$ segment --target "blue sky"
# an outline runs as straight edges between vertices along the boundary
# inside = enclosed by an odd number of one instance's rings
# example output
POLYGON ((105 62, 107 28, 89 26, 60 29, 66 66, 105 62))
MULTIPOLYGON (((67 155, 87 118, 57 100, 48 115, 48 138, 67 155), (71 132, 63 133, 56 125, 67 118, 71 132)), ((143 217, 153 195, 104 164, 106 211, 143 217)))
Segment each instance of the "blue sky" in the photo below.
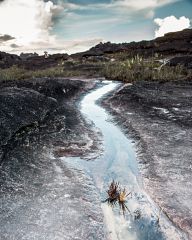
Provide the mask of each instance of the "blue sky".
POLYGON ((158 6, 150 8, 136 9, 132 9, 128 5, 127 9, 125 6, 119 7, 115 6, 110 8, 111 1, 107 0, 106 1, 96 0, 89 1, 87 0, 72 0, 67 2, 77 4, 76 9, 70 9, 66 10, 62 13, 60 18, 55 21, 55 26, 53 31, 60 36, 69 40, 89 38, 100 38, 106 41, 122 42, 123 41, 137 41, 145 39, 154 39, 156 26, 153 20, 155 18, 164 18, 172 15, 178 17, 184 16, 190 19, 192 18, 192 1, 185 0, 181 1, 173 1, 162 6, 158 6))
POLYGON ((73 52, 85 50, 101 41, 122 42, 138 41, 152 39, 156 36, 160 36, 169 31, 177 31, 191 26, 192 12, 192 0, 89 0, 31 0, 26 2, 26 0, 3 0, 0 4, 0 22, 5 22, 4 26, 0 24, 0 50, 15 51, 15 52, 36 50, 38 52, 45 50, 63 52, 73 52), (10 35, 10 40, 3 41, 5 35, 10 35), (10 11, 12 14, 12 18, 10 18, 10 11))

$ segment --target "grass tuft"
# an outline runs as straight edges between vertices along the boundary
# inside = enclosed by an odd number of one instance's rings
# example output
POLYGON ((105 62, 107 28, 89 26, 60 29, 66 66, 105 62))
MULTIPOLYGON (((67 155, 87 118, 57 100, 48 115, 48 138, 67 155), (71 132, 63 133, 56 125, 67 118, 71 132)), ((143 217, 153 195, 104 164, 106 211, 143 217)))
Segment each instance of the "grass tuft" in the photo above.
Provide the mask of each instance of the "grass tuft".
POLYGON ((167 65, 164 65, 158 61, 153 59, 153 58, 148 59, 144 59, 138 55, 134 57, 126 60, 106 64, 103 70, 103 75, 108 79, 118 80, 130 83, 136 81, 140 80, 149 81, 172 81, 184 79, 188 78, 192 76, 192 72, 188 70, 186 70, 183 66, 179 65, 175 67, 171 67, 167 65))

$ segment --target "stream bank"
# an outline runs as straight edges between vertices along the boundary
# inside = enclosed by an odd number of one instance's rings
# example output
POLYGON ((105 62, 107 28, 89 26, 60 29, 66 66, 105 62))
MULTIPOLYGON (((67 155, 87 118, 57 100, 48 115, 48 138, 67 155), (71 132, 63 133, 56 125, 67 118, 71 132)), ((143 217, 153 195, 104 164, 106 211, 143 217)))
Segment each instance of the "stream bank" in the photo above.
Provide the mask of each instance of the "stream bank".
POLYGON ((30 134, 26 134, 7 154, 0 169, 1 173, 0 184, 1 188, 0 209, 0 229, 2 239, 27 240, 39 239, 54 240, 72 239, 105 240, 103 239, 120 240, 128 239, 135 240, 162 240, 166 239, 173 240, 183 240, 188 238, 174 226, 163 213, 159 219, 160 209, 144 191, 142 178, 139 172, 136 151, 131 139, 127 138, 120 128, 113 123, 109 114, 96 103, 106 94, 118 88, 119 83, 95 81, 97 88, 85 95, 80 104, 81 114, 77 106, 61 100, 59 110, 47 119, 46 124, 42 122, 37 129, 30 134), (106 197, 106 190, 112 179, 120 182, 123 187, 132 192, 132 198, 128 199, 127 204, 130 211, 124 218, 117 208, 112 209, 106 204, 100 204, 106 197), (102 134, 103 155, 99 150, 98 144, 102 134), (89 162, 82 159, 89 155, 89 162), (72 126, 66 131, 66 126, 72 126))
MULTIPOLYGON (((98 142, 99 136, 94 130, 91 122, 86 122, 82 116, 76 104, 84 94, 90 91, 95 85, 94 81, 84 81, 80 79, 73 80, 65 79, 38 79, 30 81, 20 81, 6 82, 0 86, 6 91, 6 95, 11 97, 11 105, 5 105, 6 108, 1 108, 5 114, 6 129, 10 131, 10 137, 7 144, 3 146, 4 153, 0 168, 0 238, 6 240, 27 240, 90 239, 103 239, 104 234, 102 220, 102 216, 98 194, 88 175, 82 171, 73 168, 64 163, 59 157, 64 155, 71 156, 77 156, 98 155, 100 152, 98 142), (36 114, 37 125, 22 125, 21 122, 17 122, 18 130, 9 125, 10 121, 6 121, 6 117, 10 117, 9 113, 15 108, 14 112, 18 118, 22 120, 22 113, 17 110, 27 99, 31 99, 33 110, 40 107, 37 103, 41 104, 41 110, 48 109, 47 114, 41 119, 42 113, 39 109, 39 115, 36 114), (22 92, 35 92, 35 96, 40 96, 44 100, 44 104, 40 102, 30 94, 25 96, 25 101, 14 101, 14 97, 7 87, 22 92), (52 109, 47 107, 47 99, 51 99, 55 104, 52 109), (19 126, 23 126, 20 130, 19 126)), ((25 117, 32 123, 34 111, 31 111, 30 104, 26 104, 25 117)), ((14 114, 11 119, 14 121, 14 114)))
MULTIPOLYGON (((80 149, 84 147, 85 152, 88 151, 96 151, 96 137, 91 129, 91 124, 86 123, 82 117, 76 105, 82 95, 83 94, 90 91, 95 85, 94 81, 90 79, 88 81, 81 79, 71 79, 57 78, 53 79, 47 78, 43 78, 39 79, 24 80, 12 81, 0 81, 0 145, 0 162, 4 161, 8 152, 26 138, 26 139, 30 138, 30 135, 37 135, 43 132, 50 136, 47 139, 50 148, 54 146, 56 155, 62 155, 65 148, 69 155, 76 155, 80 154, 80 149), (87 139, 93 140, 92 150, 87 145, 87 139), (60 132, 60 139, 57 135, 57 140, 55 140, 53 135, 56 133, 60 132)), ((24 141, 29 142, 29 140, 24 141)))
POLYGON ((146 82, 141 81, 133 84, 128 84, 122 85, 118 90, 114 91, 106 96, 102 104, 113 116, 113 122, 117 125, 121 127, 125 134, 135 140, 139 165, 144 181, 145 188, 149 194, 162 210, 174 224, 188 234, 188 238, 192 240, 192 201, 192 183, 191 179, 192 173, 191 163, 192 153, 191 149, 192 135, 192 94, 192 86, 190 82, 172 82, 168 83, 146 82))

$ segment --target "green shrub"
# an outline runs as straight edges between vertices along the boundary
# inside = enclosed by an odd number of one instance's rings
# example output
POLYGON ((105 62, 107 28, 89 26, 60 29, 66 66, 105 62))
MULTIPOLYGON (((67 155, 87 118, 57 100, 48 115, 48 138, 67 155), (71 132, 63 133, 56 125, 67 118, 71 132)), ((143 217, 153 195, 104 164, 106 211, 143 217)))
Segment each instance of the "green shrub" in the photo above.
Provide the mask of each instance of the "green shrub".
POLYGON ((59 66, 53 67, 46 69, 41 70, 37 70, 31 71, 33 70, 27 70, 23 68, 21 68, 17 66, 13 66, 9 68, 5 69, 0 69, 0 81, 16 80, 20 80, 33 78, 50 77, 65 77, 80 76, 82 73, 79 71, 78 70, 74 71, 66 69, 62 66, 61 65, 59 66))
POLYGON ((25 70, 14 65, 14 66, 11 67, 6 69, 0 69, 0 80, 15 80, 15 79, 19 80, 27 78, 29 75, 29 73, 25 70))
MULTIPOLYGON (((165 65, 163 66, 159 61, 152 58, 145 59, 138 55, 131 58, 125 58, 126 60, 121 61, 117 60, 113 62, 91 63, 91 68, 89 69, 89 63, 85 64, 78 62, 66 63, 60 62, 57 66, 49 68, 42 70, 27 70, 23 68, 17 66, 13 66, 7 69, 0 69, 0 81, 17 80, 28 79, 33 78, 52 77, 50 78, 59 77, 63 77, 86 76, 103 76, 109 79, 118 80, 126 82, 131 82, 140 80, 153 81, 159 80, 164 81, 179 80, 188 78, 192 80, 192 71, 187 70, 181 66, 172 67, 165 65), (85 67, 86 64, 88 65, 87 70, 85 67), (96 67, 94 70, 94 66, 96 67)), ((127 55, 123 54, 123 58, 127 55)))
POLYGON ((165 65, 161 65, 163 64, 158 61, 157 61, 152 58, 148 59, 144 59, 138 55, 133 58, 127 59, 129 60, 106 64, 103 70, 103 74, 106 78, 110 79, 119 80, 126 82, 132 82, 140 80, 151 81, 159 80, 164 81, 178 80, 179 79, 185 78, 191 73, 185 69, 181 66, 172 67, 165 65))

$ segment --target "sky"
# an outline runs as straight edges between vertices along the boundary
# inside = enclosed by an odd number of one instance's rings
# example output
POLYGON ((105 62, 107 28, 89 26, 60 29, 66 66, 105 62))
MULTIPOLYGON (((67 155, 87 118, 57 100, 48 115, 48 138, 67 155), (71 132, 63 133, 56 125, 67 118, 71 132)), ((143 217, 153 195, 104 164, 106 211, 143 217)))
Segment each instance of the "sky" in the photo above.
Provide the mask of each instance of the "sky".
POLYGON ((72 53, 86 50, 100 42, 104 42, 109 41, 118 43, 153 39, 162 36, 167 32, 178 31, 187 28, 191 28, 192 24, 192 0, 0 0, 0 51, 11 52, 9 53, 36 52, 41 54, 45 51, 51 53, 62 52, 72 53))

